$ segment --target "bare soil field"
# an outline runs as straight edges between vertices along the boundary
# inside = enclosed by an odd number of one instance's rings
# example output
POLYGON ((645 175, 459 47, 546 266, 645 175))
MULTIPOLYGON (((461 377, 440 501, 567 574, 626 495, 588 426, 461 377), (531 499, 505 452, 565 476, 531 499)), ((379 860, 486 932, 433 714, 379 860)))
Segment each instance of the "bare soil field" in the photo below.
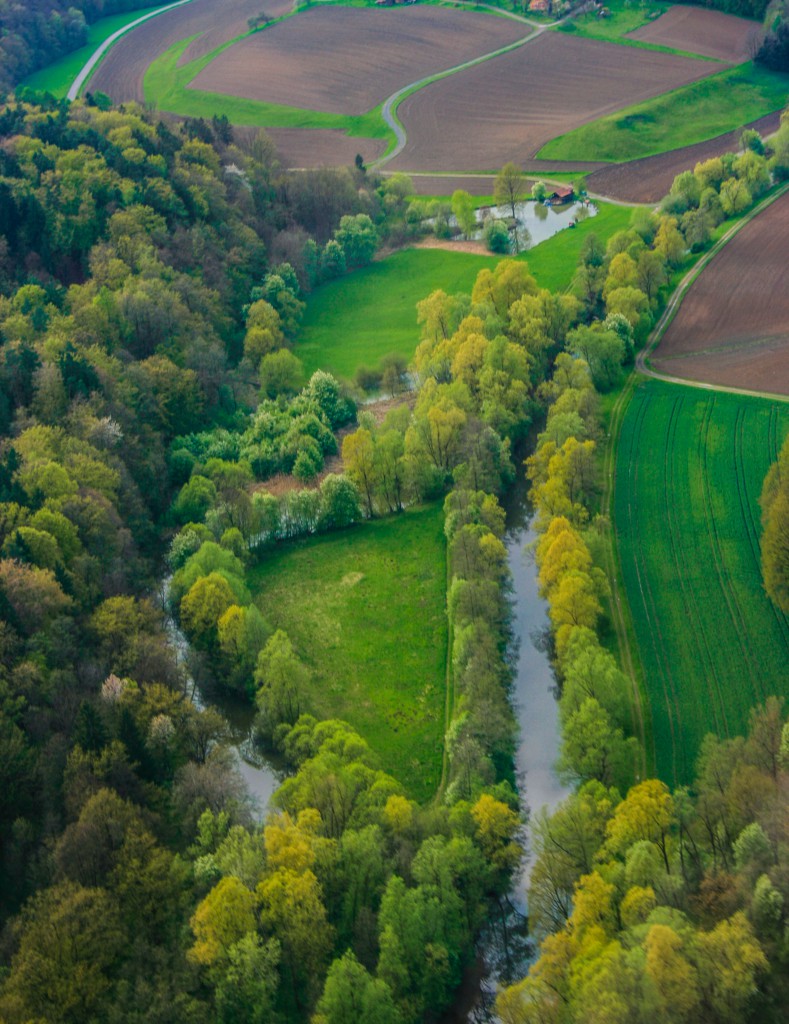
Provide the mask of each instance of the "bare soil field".
POLYGON ((436 175, 416 175, 412 177, 415 195, 444 196, 450 197, 457 190, 463 190, 474 196, 489 196, 493 194, 495 176, 475 175, 462 176, 436 175))
POLYGON ((511 19, 464 11, 417 6, 385 9, 333 7, 314 8, 242 40, 219 55, 189 84, 191 88, 324 112, 357 115, 370 111, 393 93, 412 82, 512 43, 528 34, 528 27, 511 19))
POLYGON ((739 63, 749 59, 749 42, 760 30, 757 23, 728 14, 696 7, 677 5, 649 24, 630 33, 628 37, 640 41, 686 51, 732 63, 739 63))
POLYGON ((784 195, 745 227, 713 260, 693 284, 652 358, 654 368, 664 374, 753 390, 789 394, 789 193, 784 195))
MULTIPOLYGON (((192 0, 192 2, 151 19, 122 38, 112 47, 92 77, 88 86, 91 91, 102 91, 118 102, 134 100, 144 102, 143 79, 149 64, 177 42, 201 33, 200 38, 194 40, 183 56, 183 60, 188 61, 203 55, 247 30, 247 20, 261 12, 261 0, 192 0)), ((280 16, 291 9, 293 0, 266 0, 265 10, 272 17, 280 16)))
MULTIPOLYGON (((683 171, 692 170, 697 163, 739 148, 739 139, 742 129, 706 141, 654 156, 621 164, 607 165, 591 174, 587 180, 588 189, 595 194, 614 197, 624 201, 638 203, 657 203, 668 193, 675 176, 683 171)), ((754 129, 767 136, 777 130, 780 120, 780 112, 776 112, 744 126, 754 129)))
POLYGON ((523 165, 548 141, 585 123, 689 83, 719 70, 716 63, 556 33, 547 33, 523 47, 426 86, 403 101, 397 111, 409 137, 404 151, 386 167, 391 170, 496 170, 510 159, 523 165))
POLYGON ((386 146, 385 140, 349 136, 338 130, 324 129, 270 128, 265 130, 275 143, 283 168, 312 168, 320 166, 349 166, 354 164, 356 155, 360 153, 367 164, 381 156, 386 146))

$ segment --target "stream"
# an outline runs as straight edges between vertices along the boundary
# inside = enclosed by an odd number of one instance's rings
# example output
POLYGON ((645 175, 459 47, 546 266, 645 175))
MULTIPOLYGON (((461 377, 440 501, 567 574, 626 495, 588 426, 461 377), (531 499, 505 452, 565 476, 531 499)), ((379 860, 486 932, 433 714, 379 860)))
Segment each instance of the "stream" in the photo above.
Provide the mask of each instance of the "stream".
MULTIPOLYGON (((553 809, 570 791, 559 782, 553 767, 558 755, 560 738, 555 682, 547 648, 548 620, 546 604, 537 591, 537 569, 528 547, 538 536, 531 525, 532 511, 528 502, 526 477, 522 472, 503 502, 507 513, 505 541, 512 578, 513 626, 519 647, 512 695, 519 731, 516 753, 516 769, 522 802, 532 813, 544 806, 553 809)), ((527 931, 527 887, 531 863, 529 850, 508 895, 494 911, 480 939, 476 961, 467 972, 453 1008, 444 1016, 444 1024, 480 1024, 493 1020, 492 1007, 498 987, 524 977, 535 952, 527 931)), ((263 818, 272 795, 285 776, 284 765, 263 754, 255 745, 253 733, 255 710, 251 703, 214 688, 175 622, 168 619, 168 635, 187 671, 189 691, 197 706, 214 706, 225 718, 240 771, 253 798, 257 815, 263 818)))

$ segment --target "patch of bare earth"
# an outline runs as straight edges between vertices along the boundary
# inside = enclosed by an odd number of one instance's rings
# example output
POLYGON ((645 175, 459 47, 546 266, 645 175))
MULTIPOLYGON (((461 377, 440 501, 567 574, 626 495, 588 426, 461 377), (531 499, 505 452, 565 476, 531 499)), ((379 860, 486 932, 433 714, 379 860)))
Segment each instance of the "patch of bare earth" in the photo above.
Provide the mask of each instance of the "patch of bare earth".
POLYGON ((421 249, 438 249, 453 252, 467 253, 477 255, 492 255, 482 241, 440 239, 433 237, 427 237, 413 244, 411 247, 421 249))
POLYGON ((248 19, 259 14, 263 5, 271 18, 281 15, 292 9, 292 0, 240 0, 192 0, 192 2, 151 19, 121 38, 109 51, 90 81, 90 90, 104 92, 117 102, 144 101, 143 82, 145 72, 154 60, 179 41, 200 34, 188 48, 182 59, 187 61, 205 54, 246 31, 248 19))
POLYGON ((409 137, 404 151, 386 167, 390 170, 434 171, 452 168, 456 170, 498 170, 508 159, 525 166, 546 142, 581 125, 709 75, 720 68, 715 63, 556 33, 546 33, 532 43, 426 86, 402 101, 397 111, 409 137))
POLYGON ((685 51, 731 63, 739 63, 749 59, 749 51, 755 39, 760 37, 760 27, 755 22, 717 11, 681 5, 675 5, 654 21, 629 34, 629 38, 685 51))
POLYGON ((265 130, 275 143, 283 168, 313 168, 321 166, 353 166, 357 154, 362 155, 364 162, 369 163, 381 156, 386 146, 385 140, 349 136, 338 130, 286 128, 270 128, 265 130))
POLYGON ((663 374, 751 390, 789 394, 789 194, 785 194, 746 226, 719 253, 693 284, 652 358, 653 367, 663 374))
MULTIPOLYGON (((668 193, 675 176, 683 171, 692 170, 696 163, 739 149, 739 140, 742 128, 706 141, 658 155, 621 164, 609 165, 591 174, 587 180, 589 190, 600 195, 614 197, 628 202, 657 203, 668 193)), ((751 123, 745 127, 753 128, 765 136, 777 130, 780 120, 780 112, 776 112, 751 123)))
POLYGON ((314 8, 246 38, 224 51, 195 77, 188 87, 306 109, 359 116, 375 108, 394 92, 416 80, 497 49, 527 35, 527 27, 513 20, 472 12, 418 6, 403 8, 379 9, 335 7, 314 8))

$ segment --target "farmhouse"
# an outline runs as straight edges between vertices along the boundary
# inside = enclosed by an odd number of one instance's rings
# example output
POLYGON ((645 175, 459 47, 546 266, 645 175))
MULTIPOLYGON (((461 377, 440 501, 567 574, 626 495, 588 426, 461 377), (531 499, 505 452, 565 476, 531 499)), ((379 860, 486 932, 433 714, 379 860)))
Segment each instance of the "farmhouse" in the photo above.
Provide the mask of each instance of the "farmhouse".
POLYGON ((551 0, 530 0, 529 7, 529 11, 533 13, 551 13, 551 0))
POLYGON ((571 201, 574 197, 574 190, 572 186, 558 185, 546 192, 545 202, 551 205, 561 205, 571 201))

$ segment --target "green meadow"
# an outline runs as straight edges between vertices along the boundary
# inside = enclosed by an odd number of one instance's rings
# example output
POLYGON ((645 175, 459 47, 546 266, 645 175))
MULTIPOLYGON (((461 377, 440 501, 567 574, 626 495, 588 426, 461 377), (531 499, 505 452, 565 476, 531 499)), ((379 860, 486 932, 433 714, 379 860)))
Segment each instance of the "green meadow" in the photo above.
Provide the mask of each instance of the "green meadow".
POLYGON ((446 550, 441 503, 409 510, 398 516, 367 522, 345 531, 278 545, 249 575, 248 582, 262 613, 274 628, 284 628, 312 676, 305 709, 321 718, 339 718, 351 723, 380 757, 383 768, 403 783, 412 798, 425 802, 433 796, 440 782, 445 721, 447 633, 446 598, 446 550))

